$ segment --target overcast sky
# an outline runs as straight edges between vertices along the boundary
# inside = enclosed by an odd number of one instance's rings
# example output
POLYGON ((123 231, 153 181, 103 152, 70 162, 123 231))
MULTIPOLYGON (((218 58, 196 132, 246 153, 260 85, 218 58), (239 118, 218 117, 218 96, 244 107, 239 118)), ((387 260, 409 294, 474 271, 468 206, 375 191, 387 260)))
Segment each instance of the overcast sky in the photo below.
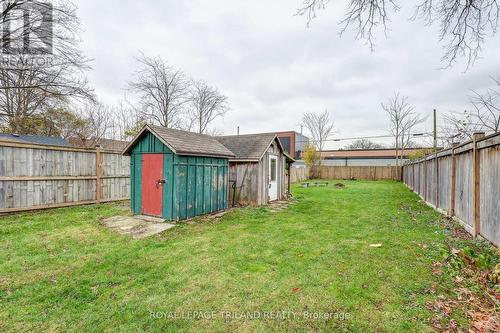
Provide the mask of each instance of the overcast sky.
MULTIPOLYGON (((293 15, 303 0, 239 0, 185 0, 181 1, 159 0, 81 0, 77 2, 84 32, 83 49, 87 56, 94 59, 89 77, 100 99, 109 104, 115 103, 124 96, 126 84, 136 66, 135 57, 142 51, 149 56, 160 56, 173 66, 182 69, 191 77, 205 80, 219 88, 230 99, 231 111, 215 125, 226 134, 234 134, 239 124, 242 133, 291 130, 300 131, 299 123, 303 112, 321 112, 328 109, 336 124, 336 137, 370 136, 387 134, 388 123, 379 103, 388 100, 396 90, 408 96, 418 112, 430 117, 433 107, 442 113, 451 110, 462 111, 466 108, 471 89, 482 90, 491 85, 490 75, 500 76, 500 36, 487 39, 485 50, 474 67, 466 72, 464 64, 458 64, 452 69, 440 70, 442 52, 435 27, 426 27, 420 22, 408 22, 412 7, 397 15, 389 25, 391 30, 387 39, 381 34, 377 35, 376 51, 372 53, 363 41, 355 41, 351 32, 339 37, 339 23, 344 10, 344 1, 335 1, 307 28, 305 18, 293 15)), ((430 119, 420 130, 431 131, 432 124, 430 119)), ((331 149, 342 146, 348 142, 328 144, 331 149)))

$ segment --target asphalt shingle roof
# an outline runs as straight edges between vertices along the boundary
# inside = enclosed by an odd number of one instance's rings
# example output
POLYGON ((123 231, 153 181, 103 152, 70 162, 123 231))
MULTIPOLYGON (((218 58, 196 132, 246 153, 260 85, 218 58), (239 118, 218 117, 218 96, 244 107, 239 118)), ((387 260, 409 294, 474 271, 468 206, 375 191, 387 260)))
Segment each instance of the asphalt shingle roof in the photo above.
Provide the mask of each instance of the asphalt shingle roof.
POLYGON ((267 149, 276 135, 275 133, 263 133, 261 134, 254 134, 230 136, 223 136, 217 137, 217 140, 236 155, 235 160, 243 160, 256 161, 260 160, 260 159, 267 149))
POLYGON ((60 137, 41 136, 33 135, 24 135, 10 134, 0 133, 0 139, 36 144, 44 145, 59 146, 69 147, 71 145, 67 140, 60 137))
POLYGON ((161 126, 147 125, 147 129, 164 141, 176 154, 183 155, 181 154, 200 156, 229 157, 228 158, 234 157, 234 154, 213 137, 206 135, 190 132, 162 127, 161 126))

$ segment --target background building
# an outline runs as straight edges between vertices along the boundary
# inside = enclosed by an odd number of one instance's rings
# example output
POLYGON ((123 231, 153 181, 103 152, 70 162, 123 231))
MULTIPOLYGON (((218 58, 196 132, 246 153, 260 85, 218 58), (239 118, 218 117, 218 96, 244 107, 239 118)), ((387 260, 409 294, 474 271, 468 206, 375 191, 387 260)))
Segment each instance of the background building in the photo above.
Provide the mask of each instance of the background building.
POLYGON ((289 131, 285 132, 278 132, 276 133, 284 149, 292 158, 296 160, 300 159, 301 154, 305 149, 306 146, 310 139, 307 137, 297 132, 293 131, 289 131))
MULTIPOLYGON (((327 150, 322 152, 323 161, 320 163, 324 166, 396 166, 397 149, 370 149, 368 150, 327 150)), ((409 148, 405 150, 403 157, 402 164, 409 160, 409 156, 419 152, 428 150, 431 148, 409 148)), ((297 167, 305 167, 305 164, 303 160, 299 160, 292 166, 297 167)))

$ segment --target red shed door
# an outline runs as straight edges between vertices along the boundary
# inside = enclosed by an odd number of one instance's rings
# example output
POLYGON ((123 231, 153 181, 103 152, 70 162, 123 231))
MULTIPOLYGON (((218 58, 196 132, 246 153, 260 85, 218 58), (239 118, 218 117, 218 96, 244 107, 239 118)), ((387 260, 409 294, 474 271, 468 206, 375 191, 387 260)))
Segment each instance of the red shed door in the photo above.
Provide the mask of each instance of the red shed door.
POLYGON ((158 216, 162 217, 163 177, 163 154, 143 154, 142 169, 142 213, 146 215, 158 216))

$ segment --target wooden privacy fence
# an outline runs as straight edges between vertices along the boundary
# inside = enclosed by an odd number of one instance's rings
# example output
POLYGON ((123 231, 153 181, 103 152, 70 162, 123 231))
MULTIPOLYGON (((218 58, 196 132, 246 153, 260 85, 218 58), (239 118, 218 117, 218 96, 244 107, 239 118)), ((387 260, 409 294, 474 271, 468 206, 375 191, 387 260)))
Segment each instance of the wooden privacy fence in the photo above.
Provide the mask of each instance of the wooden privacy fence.
MULTIPOLYGON (((315 178, 326 179, 352 179, 379 180, 401 180, 401 167, 393 166, 322 166, 320 167, 315 167, 316 169, 314 172, 315 178)), ((291 182, 299 182, 310 178, 309 168, 291 168, 291 182)))
POLYGON ((500 132, 486 137, 482 134, 474 134, 474 140, 457 146, 452 149, 441 151, 404 166, 403 173, 403 178, 406 185, 421 196, 424 200, 436 208, 459 220, 474 237, 480 235, 495 245, 500 247, 500 132))
POLYGON ((301 182, 306 180, 309 179, 310 170, 311 169, 307 167, 297 168, 292 168, 294 167, 290 168, 290 182, 292 183, 301 182))
POLYGON ((66 206, 124 200, 130 197, 130 158, 118 152, 100 150, 82 149, 70 147, 48 146, 0 140, 0 213, 6 213, 66 206))

